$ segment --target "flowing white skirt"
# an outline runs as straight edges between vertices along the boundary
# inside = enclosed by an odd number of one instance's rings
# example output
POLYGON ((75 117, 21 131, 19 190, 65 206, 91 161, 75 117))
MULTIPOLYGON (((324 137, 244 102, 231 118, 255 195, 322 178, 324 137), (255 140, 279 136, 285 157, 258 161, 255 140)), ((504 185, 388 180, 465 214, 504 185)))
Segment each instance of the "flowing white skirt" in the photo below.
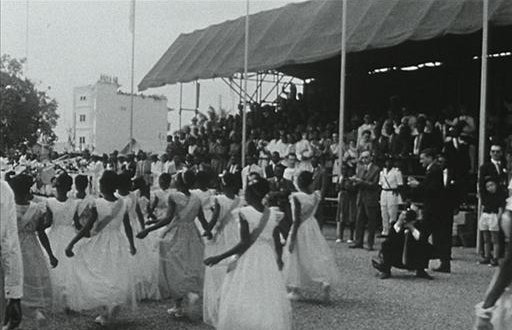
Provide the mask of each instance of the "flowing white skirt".
POLYGON ((288 249, 290 242, 289 239, 283 252, 283 258, 284 266, 283 273, 285 280, 286 286, 290 288, 307 289, 319 289, 323 283, 331 285, 335 283, 338 276, 338 272, 335 259, 331 250, 321 231, 315 218, 311 217, 303 222, 299 227, 293 252, 290 254, 288 249))
POLYGON ((76 311, 87 310, 103 307, 111 308, 117 306, 129 304, 135 308, 135 284, 130 267, 134 257, 129 254, 129 242, 120 228, 119 230, 106 230, 89 239, 75 252, 72 282, 72 287, 68 289, 71 293, 68 299, 69 308, 76 311))
POLYGON ((492 321, 491 321, 494 327, 494 330, 510 330, 512 327, 512 290, 509 286, 504 292, 496 304, 496 308, 493 314, 492 321))
POLYGON ((236 269, 230 272, 224 280, 219 309, 219 318, 217 330, 291 330, 292 317, 291 312, 291 305, 286 296, 286 291, 282 277, 277 267, 276 259, 271 242, 258 241, 238 260, 236 269))
POLYGON ((158 252, 154 247, 154 241, 135 239, 135 245, 137 252, 135 256, 131 256, 130 267, 135 283, 136 296, 137 300, 160 300, 161 297, 158 285, 158 281, 159 259, 158 252))

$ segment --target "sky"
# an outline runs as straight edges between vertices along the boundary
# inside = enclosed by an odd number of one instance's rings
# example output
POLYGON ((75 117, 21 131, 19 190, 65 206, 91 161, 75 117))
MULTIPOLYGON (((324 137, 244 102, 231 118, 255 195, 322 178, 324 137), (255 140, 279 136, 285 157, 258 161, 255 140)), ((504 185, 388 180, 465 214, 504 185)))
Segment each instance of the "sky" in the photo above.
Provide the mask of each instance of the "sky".
MULTIPOLYGON (((94 84, 102 74, 117 76, 124 92, 130 92, 131 36, 129 29, 130 0, 108 1, 85 1, 1 0, 0 5, 0 53, 16 58, 27 58, 26 76, 35 82, 38 89, 47 90, 49 95, 57 100, 60 118, 56 131, 60 141, 67 141, 66 129, 72 126, 72 92, 74 87, 94 84)), ((164 1, 136 0, 135 38, 135 64, 134 77, 136 86, 180 34, 189 32, 245 15, 246 5, 245 0, 168 0, 164 1)), ((206 111, 209 105, 218 108, 221 99, 223 108, 230 110, 237 105, 238 98, 225 84, 218 80, 201 81, 200 110, 206 111)), ((145 94, 167 95, 169 108, 179 108, 179 85, 172 85, 145 91, 145 94)), ((304 0, 250 0, 250 13, 280 7, 291 2, 300 2, 304 0)), ((183 107, 195 107, 195 86, 191 83, 183 85, 183 107)), ((192 113, 183 113, 183 123, 190 121, 192 113)), ((177 113, 172 123, 173 129, 177 129, 177 113)))

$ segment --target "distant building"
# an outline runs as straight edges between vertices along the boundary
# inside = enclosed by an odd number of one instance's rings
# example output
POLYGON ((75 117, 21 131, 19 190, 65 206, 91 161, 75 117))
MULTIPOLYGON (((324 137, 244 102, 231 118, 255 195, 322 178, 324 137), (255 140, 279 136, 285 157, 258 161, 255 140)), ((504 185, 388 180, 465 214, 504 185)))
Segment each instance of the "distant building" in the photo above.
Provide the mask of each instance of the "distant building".
MULTIPOLYGON (((117 78, 103 75, 95 84, 74 88, 73 127, 73 138, 76 150, 88 149, 97 153, 109 153, 115 150, 122 151, 130 142, 130 94, 120 92, 117 78)), ((136 146, 142 150, 160 153, 165 150, 168 125, 168 117, 167 98, 163 96, 156 96, 134 95, 133 136, 136 146)))

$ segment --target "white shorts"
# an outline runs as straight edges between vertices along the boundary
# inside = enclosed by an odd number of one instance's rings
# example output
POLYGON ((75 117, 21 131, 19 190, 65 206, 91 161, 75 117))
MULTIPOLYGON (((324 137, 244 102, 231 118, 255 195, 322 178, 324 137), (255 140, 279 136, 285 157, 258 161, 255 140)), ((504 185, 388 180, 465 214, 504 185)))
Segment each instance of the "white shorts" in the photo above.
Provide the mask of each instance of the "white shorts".
POLYGON ((479 222, 478 226, 480 231, 499 231, 500 229, 498 218, 497 214, 491 213, 482 213, 479 222))

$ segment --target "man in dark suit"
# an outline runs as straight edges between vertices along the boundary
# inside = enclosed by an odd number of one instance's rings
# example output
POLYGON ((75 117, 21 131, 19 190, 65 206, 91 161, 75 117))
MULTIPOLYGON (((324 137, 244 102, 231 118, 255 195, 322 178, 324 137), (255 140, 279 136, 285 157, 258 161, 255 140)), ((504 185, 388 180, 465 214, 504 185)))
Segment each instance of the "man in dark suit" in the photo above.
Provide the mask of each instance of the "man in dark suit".
POLYGON ((439 219, 432 224, 432 232, 433 244, 435 249, 436 255, 441 262, 440 266, 433 270, 438 272, 451 273, 451 260, 452 234, 454 215, 456 213, 463 197, 460 191, 460 185, 457 183, 453 174, 448 167, 446 157, 443 155, 438 155, 437 159, 437 163, 441 168, 443 176, 443 183, 442 188, 439 192, 441 196, 440 200, 441 202, 438 207, 440 214, 439 219))
POLYGON ((394 131, 393 123, 387 121, 384 125, 384 131, 382 135, 378 139, 376 145, 376 155, 377 159, 384 159, 384 155, 391 155, 396 156, 400 152, 399 148, 399 144, 398 137, 394 131))
POLYGON ((459 186, 458 188, 464 195, 470 186, 467 186, 471 164, 469 153, 469 146, 460 136, 460 128, 456 126, 449 130, 450 138, 444 144, 443 149, 443 153, 446 157, 448 169, 459 186))
POLYGON ((318 158, 315 156, 311 159, 311 163, 313 167, 313 176, 312 189, 320 191, 321 195, 321 200, 316 212, 315 216, 319 224, 322 229, 324 222, 323 201, 325 197, 326 192, 328 183, 328 177, 327 173, 325 169, 319 162, 318 158))
POLYGON ((265 167, 264 172, 266 179, 269 179, 274 177, 275 175, 276 166, 281 163, 281 158, 279 152, 274 151, 271 156, 271 160, 269 164, 265 167))
POLYGON ((507 193, 507 180, 508 178, 505 165, 502 159, 503 155, 503 151, 502 146, 496 143, 492 143, 490 149, 490 160, 485 163, 480 167, 479 172, 479 191, 485 191, 485 177, 491 177, 496 178, 500 189, 502 193, 507 193))
POLYGON ((357 200, 356 238, 355 244, 349 248, 363 248, 365 225, 368 224, 367 246, 369 251, 373 251, 375 232, 377 226, 378 216, 380 209, 379 203, 380 193, 380 187, 378 183, 379 179, 380 169, 372 161, 372 157, 369 151, 363 151, 360 156, 361 166, 358 167, 355 177, 351 177, 358 189, 357 200))

